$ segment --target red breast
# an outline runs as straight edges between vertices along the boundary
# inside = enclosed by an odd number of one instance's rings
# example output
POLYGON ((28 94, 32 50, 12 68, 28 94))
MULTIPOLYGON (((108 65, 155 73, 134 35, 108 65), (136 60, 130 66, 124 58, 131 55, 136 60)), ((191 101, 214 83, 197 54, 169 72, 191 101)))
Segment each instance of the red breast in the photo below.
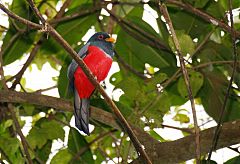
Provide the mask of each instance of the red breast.
MULTIPOLYGON (((99 82, 105 79, 111 67, 112 62, 112 58, 102 50, 99 48, 95 46, 90 46, 89 45, 88 50, 86 57, 83 60, 88 67, 97 79, 99 82)), ((80 67, 79 68, 79 65, 74 74, 74 83, 80 97, 81 98, 89 98, 94 90, 95 88, 88 79, 87 77, 80 67)))

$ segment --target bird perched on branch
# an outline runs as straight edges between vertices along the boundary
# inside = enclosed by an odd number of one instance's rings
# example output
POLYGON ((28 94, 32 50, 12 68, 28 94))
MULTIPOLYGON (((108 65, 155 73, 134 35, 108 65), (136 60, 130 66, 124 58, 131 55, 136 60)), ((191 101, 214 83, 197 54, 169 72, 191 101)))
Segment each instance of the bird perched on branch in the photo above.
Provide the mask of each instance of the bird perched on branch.
MULTIPOLYGON (((113 47, 114 39, 104 32, 99 32, 94 34, 80 50, 78 54, 80 58, 82 58, 85 63, 99 82, 105 79, 111 67, 112 63, 112 59, 114 55, 113 47)), ((74 94, 74 106, 75 126, 80 130, 89 135, 89 117, 90 97, 95 89, 94 85, 90 82, 85 74, 75 60, 72 61, 68 68, 68 73, 69 85, 74 94)))

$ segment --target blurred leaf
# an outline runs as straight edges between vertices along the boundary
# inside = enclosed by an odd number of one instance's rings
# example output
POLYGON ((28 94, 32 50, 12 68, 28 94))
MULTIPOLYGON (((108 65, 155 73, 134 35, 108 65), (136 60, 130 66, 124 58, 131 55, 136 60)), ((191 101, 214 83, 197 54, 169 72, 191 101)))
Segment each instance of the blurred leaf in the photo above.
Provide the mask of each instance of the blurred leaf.
POLYGON ((68 67, 64 66, 63 65, 60 71, 60 74, 58 80, 58 91, 61 98, 67 98, 71 95, 70 94, 69 91, 70 93, 68 86, 69 88, 69 79, 67 77, 67 73, 68 67))
MULTIPOLYGON (((176 31, 176 33, 179 43, 182 55, 186 56, 188 54, 192 55, 193 54, 195 50, 195 46, 193 42, 193 41, 190 36, 185 34, 184 32, 180 31, 176 31)), ((176 50, 175 45, 173 41, 172 37, 169 37, 169 44, 173 52, 177 51, 176 50)))
MULTIPOLYGON (((73 154, 73 156, 80 151, 83 147, 88 146, 88 144, 85 139, 76 129, 72 128, 71 128, 69 133, 68 144, 68 148, 73 154)), ((83 152, 83 153, 80 157, 80 159, 77 159, 72 162, 75 163, 94 163, 94 162, 91 150, 88 147, 87 151, 83 152)))
POLYGON ((27 139, 32 148, 34 148, 38 147, 39 149, 43 147, 47 142, 47 140, 51 140, 60 138, 62 141, 64 138, 65 133, 62 127, 56 121, 52 120, 50 121, 45 118, 42 118, 33 126, 29 133, 27 137, 27 139))
MULTIPOLYGON (((189 72, 189 79, 192 90, 193 97, 195 97, 200 88, 202 87, 204 79, 203 80, 203 75, 201 73, 197 72, 189 72)), ((178 90, 181 96, 185 98, 188 98, 188 93, 186 85, 183 77, 179 77, 181 78, 178 81, 178 90)))
POLYGON ((118 40, 116 44, 116 51, 119 53, 126 63, 127 63, 137 70, 142 71, 143 71, 144 67, 145 67, 145 63, 149 63, 151 65, 155 67, 161 68, 169 66, 169 64, 164 58, 162 55, 157 53, 154 49, 147 45, 145 45, 143 44, 131 37, 126 33, 122 31, 120 31, 118 35, 118 40))
POLYGON ((32 45, 34 41, 34 38, 36 33, 34 32, 32 32, 24 34, 17 34, 17 31, 10 29, 14 27, 9 26, 11 27, 10 28, 7 32, 6 36, 4 37, 3 42, 2 48, 4 51, 3 57, 3 61, 4 65, 7 65, 13 62, 23 56, 32 45), (9 41, 13 40, 13 36, 17 38, 12 43, 9 41), (12 44, 10 46, 9 43, 11 43, 12 44), (17 35, 18 37, 16 37, 17 35))
POLYGON ((151 129, 148 133, 155 139, 161 142, 164 142, 165 141, 164 138, 161 137, 156 131, 151 129))
POLYGON ((17 138, 5 137, 4 137, 0 135, 0 147, 5 153, 6 154, 7 154, 10 161, 10 162, 15 163, 24 164, 24 159, 21 155, 20 148, 20 142, 17 138))
MULTIPOLYGON (((174 25, 175 30, 178 31, 183 31, 193 39, 196 38, 200 39, 205 37, 205 36, 212 28, 210 24, 206 22, 201 19, 199 19, 194 15, 181 10, 180 10, 177 12, 169 13, 174 25), (180 18, 182 19, 179 19, 180 18)), ((197 0, 199 1, 195 1, 193 2, 198 2, 202 0, 197 0)))
POLYGON ((72 155, 67 148, 65 149, 63 149, 58 152, 52 159, 51 162, 51 164, 62 164, 69 163, 71 161, 72 157, 72 155))
POLYGON ((190 122, 190 118, 185 114, 183 114, 179 113, 175 115, 173 119, 176 121, 179 121, 181 123, 189 123, 190 122))
POLYGON ((236 164, 240 163, 240 156, 237 156, 233 158, 228 160, 229 161, 224 162, 224 164, 236 164))
POLYGON ((51 152, 52 145, 52 141, 48 140, 46 144, 40 149, 36 149, 36 153, 39 158, 43 161, 46 162, 48 160, 49 156, 49 155, 51 152))
POLYGON ((195 2, 194 6, 197 8, 202 8, 210 1, 208 0, 199 0, 195 2))
POLYGON ((24 104, 22 105, 24 109, 25 112, 27 113, 25 114, 31 116, 33 114, 35 107, 34 105, 30 104, 24 104))

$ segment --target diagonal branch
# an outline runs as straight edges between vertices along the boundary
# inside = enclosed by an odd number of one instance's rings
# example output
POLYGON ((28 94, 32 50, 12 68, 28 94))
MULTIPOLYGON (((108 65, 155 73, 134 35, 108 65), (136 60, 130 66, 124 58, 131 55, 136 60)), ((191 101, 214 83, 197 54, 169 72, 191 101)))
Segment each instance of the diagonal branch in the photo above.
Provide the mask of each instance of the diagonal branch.
POLYGON ((219 119, 218 121, 216 130, 213 138, 211 147, 209 153, 208 158, 208 162, 210 161, 213 150, 215 150, 217 145, 222 128, 223 122, 223 117, 225 113, 226 109, 226 107, 229 95, 230 95, 230 91, 233 83, 233 81, 237 66, 237 53, 236 38, 236 34, 234 30, 233 14, 232 11, 232 0, 229 0, 229 11, 230 17, 231 29, 230 33, 231 33, 232 44, 233 50, 233 61, 234 59, 233 65, 233 69, 231 75, 231 77, 228 84, 227 91, 225 95, 224 100, 222 107, 220 111, 219 119))
POLYGON ((167 24, 168 24, 170 32, 171 32, 173 40, 179 59, 181 68, 186 86, 187 88, 189 99, 191 103, 192 110, 193 116, 195 133, 196 137, 195 136, 196 151, 195 149, 196 155, 197 163, 201 164, 200 163, 201 154, 200 149, 200 132, 197 121, 197 118, 195 106, 194 99, 191 86, 187 69, 186 69, 183 56, 181 52, 181 48, 175 32, 174 28, 166 7, 163 3, 162 5, 160 0, 159 3, 160 11, 165 19, 167 24))
MULTIPOLYGON (((8 79, 8 81, 10 81, 15 78, 15 80, 12 85, 11 88, 11 89, 15 89, 16 85, 19 84, 20 81, 24 73, 35 57, 42 44, 45 40, 45 38, 43 34, 33 48, 27 60, 21 70, 14 76, 8 79)), ((60 10, 53 19, 53 20, 58 19, 62 17, 64 13, 66 8, 70 5, 71 1, 72 0, 66 0, 60 9, 60 10)), ((58 24, 53 25, 55 26, 58 24)))
POLYGON ((28 144, 26 139, 21 130, 21 128, 16 116, 16 114, 13 108, 13 105, 12 104, 8 104, 8 108, 11 114, 11 116, 13 120, 15 127, 15 129, 18 135, 20 136, 21 140, 24 150, 25 153, 29 164, 32 164, 33 163, 28 150, 28 144))
POLYGON ((15 80, 12 85, 11 88, 11 89, 15 89, 16 85, 19 84, 20 81, 24 73, 28 67, 29 66, 36 55, 41 46, 41 44, 42 40, 40 39, 34 47, 31 52, 27 60, 24 64, 20 71, 14 76, 10 79, 15 78, 15 80))

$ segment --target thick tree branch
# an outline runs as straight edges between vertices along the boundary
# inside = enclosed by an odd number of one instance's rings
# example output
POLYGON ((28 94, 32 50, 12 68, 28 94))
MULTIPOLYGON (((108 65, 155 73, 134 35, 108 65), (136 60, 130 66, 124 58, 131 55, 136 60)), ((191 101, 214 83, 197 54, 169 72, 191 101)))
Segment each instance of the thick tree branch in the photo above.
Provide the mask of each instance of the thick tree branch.
MULTIPOLYGON (((133 127, 134 131, 139 139, 143 144, 150 157, 154 163, 161 161, 161 163, 179 163, 194 158, 195 144, 195 136, 191 135, 175 141, 161 143, 150 136, 145 132, 139 129, 140 128, 133 127)), ((67 112, 72 112, 73 108, 72 103, 69 101, 59 98, 31 93, 27 93, 12 91, 0 91, 0 102, 23 103, 27 103, 41 106, 50 107, 59 110, 67 112)), ((217 148, 218 149, 240 143, 240 138, 239 134, 240 128, 240 120, 224 123, 222 129, 217 148)), ((115 120, 112 114, 101 109, 95 107, 91 107, 91 118, 95 120, 115 128, 121 130, 118 124, 115 120)), ((206 154, 209 150, 215 129, 216 127, 201 131, 201 154, 206 154)), ((141 159, 140 158, 133 162, 136 163, 140 163, 141 159)))
MULTIPOLYGON (((64 99, 52 97, 50 96, 40 95, 37 93, 28 93, 12 91, 8 90, 5 90, 0 92, 0 102, 19 103, 27 103, 35 105, 49 107, 59 111, 71 112, 73 111, 73 107, 72 102, 64 99)), ((91 106, 91 118, 95 120, 119 130, 122 130, 118 123, 116 121, 114 116, 110 113, 96 107, 91 106)), ((137 135, 139 139, 145 146, 146 142, 158 142, 155 140, 150 136, 146 133, 139 129, 140 128, 133 127, 134 131, 137 135)))
MULTIPOLYGON (((146 150, 147 152, 151 152, 150 155, 151 160, 152 158, 153 163, 159 163, 160 160, 162 164, 163 163, 179 163, 194 158, 195 145, 194 140, 195 142, 195 135, 191 135, 186 137, 179 139, 175 141, 161 143, 153 144, 149 143, 147 147, 145 144, 146 150)), ((215 150, 232 145, 240 143, 240 138, 239 134, 240 128, 240 120, 229 122, 223 124, 221 134, 219 138, 218 144, 215 150)), ((201 131, 201 138, 200 142, 201 146, 201 154, 205 154, 208 153, 214 133, 216 127, 201 131)), ((133 163, 141 163, 140 159, 136 159, 133 163)))

